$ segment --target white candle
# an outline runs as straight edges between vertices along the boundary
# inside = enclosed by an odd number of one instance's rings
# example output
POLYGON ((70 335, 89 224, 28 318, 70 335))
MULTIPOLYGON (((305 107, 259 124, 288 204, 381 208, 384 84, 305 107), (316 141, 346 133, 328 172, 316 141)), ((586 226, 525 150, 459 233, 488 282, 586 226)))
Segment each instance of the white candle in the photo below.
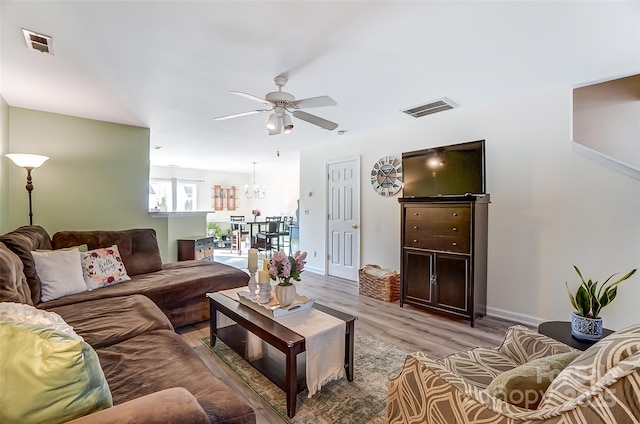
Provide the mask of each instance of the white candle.
POLYGON ((269 281, 270 277, 268 272, 263 270, 259 270, 258 273, 258 280, 259 284, 264 284, 269 283, 269 281))
POLYGON ((258 250, 254 248, 250 248, 248 252, 248 268, 251 269, 257 269, 258 265, 258 250))
POLYGON ((263 262, 263 269, 264 271, 268 271, 268 268, 270 264, 270 260, 268 259, 264 259, 263 262))

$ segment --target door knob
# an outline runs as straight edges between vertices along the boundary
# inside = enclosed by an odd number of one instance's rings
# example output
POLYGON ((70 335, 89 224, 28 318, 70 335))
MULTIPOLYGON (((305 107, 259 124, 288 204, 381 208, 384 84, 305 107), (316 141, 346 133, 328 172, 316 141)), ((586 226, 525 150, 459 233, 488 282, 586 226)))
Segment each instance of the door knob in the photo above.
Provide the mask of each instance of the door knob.
POLYGON ((358 227, 358 225, 357 224, 353 224, 352 227, 353 229, 357 229, 358 227))

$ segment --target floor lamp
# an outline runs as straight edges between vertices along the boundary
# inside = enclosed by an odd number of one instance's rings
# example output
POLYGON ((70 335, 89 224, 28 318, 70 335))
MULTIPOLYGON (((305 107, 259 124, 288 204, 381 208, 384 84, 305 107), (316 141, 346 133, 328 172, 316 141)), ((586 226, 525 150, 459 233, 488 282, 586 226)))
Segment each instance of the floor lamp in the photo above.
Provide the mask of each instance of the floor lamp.
POLYGON ((30 154, 6 154, 5 156, 12 160, 15 165, 25 168, 27 172, 27 179, 26 190, 28 191, 29 203, 29 225, 33 225, 33 220, 32 205, 31 194, 34 187, 32 183, 31 171, 35 168, 40 167, 49 157, 40 155, 30 154))

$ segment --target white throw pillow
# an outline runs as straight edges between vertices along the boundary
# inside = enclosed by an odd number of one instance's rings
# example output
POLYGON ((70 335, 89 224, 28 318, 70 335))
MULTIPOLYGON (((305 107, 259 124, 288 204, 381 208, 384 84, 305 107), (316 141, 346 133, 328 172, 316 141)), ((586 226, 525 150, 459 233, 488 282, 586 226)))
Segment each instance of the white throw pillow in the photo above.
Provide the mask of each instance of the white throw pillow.
POLYGON ((0 322, 6 322, 30 324, 59 331, 67 335, 76 340, 83 340, 83 338, 75 333, 72 327, 65 322, 61 316, 56 313, 43 310, 37 308, 26 304, 10 302, 0 302, 0 322))
POLYGON ((77 249, 72 249, 67 251, 61 250, 57 250, 46 252, 31 252, 35 263, 36 271, 41 281, 41 301, 49 301, 64 296, 86 291, 87 287, 83 278, 83 274, 81 264, 81 252, 77 249))
POLYGON ((82 269, 85 283, 89 290, 100 288, 131 280, 122 261, 117 245, 106 248, 101 248, 82 253, 82 269))

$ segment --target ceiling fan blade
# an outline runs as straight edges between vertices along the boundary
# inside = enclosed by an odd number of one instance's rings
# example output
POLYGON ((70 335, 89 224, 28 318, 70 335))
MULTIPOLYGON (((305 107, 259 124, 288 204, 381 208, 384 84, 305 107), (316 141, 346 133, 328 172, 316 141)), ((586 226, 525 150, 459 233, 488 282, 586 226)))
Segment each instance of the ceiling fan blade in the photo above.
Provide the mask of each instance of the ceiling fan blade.
POLYGON ((214 120, 223 120, 250 115, 263 112, 268 111, 268 109, 263 109, 265 110, 256 110, 239 113, 228 115, 223 116, 214 118, 214 120))
POLYGON ((291 113, 297 118, 308 122, 321 127, 328 130, 333 130, 338 127, 338 124, 319 117, 305 112, 296 110, 291 113))
POLYGON ((265 99, 246 93, 237 91, 231 91, 231 93, 259 102, 269 106, 273 104, 265 99))
POLYGON ((308 108, 330 106, 334 106, 338 104, 331 97, 327 96, 319 96, 315 97, 297 100, 289 102, 289 106, 290 105, 296 108, 308 108))

